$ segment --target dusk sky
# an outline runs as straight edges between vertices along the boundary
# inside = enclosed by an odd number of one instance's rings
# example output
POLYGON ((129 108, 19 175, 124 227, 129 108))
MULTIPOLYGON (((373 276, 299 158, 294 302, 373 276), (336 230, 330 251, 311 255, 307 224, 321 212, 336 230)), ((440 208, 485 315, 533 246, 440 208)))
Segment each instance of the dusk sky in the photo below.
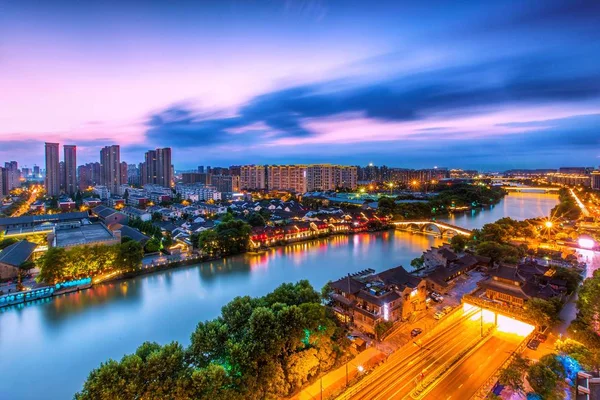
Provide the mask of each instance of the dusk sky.
POLYGON ((203 165, 326 162, 363 165, 369 162, 413 168, 440 166, 493 170, 600 165, 600 1, 488 1, 474 2, 412 1, 236 0, 153 1, 7 0, 0 9, 0 161, 17 160, 22 165, 43 165, 43 141, 78 145, 78 163, 98 161, 101 145, 121 144, 123 161, 139 163, 146 149, 171 146, 176 169, 185 169, 203 165))

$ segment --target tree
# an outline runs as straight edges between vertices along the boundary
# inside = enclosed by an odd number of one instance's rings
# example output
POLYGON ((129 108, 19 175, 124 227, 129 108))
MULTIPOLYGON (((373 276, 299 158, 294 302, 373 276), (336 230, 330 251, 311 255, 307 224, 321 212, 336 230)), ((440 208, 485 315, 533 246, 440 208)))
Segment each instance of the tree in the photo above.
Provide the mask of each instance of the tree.
POLYGON ((152 253, 157 252, 161 249, 161 244, 159 240, 154 237, 148 241, 145 246, 145 251, 148 253, 152 253))
POLYGON ((332 283, 333 282, 329 281, 322 287, 321 292, 321 298, 323 302, 328 303, 331 301, 331 295, 334 293, 333 288, 331 285, 332 283))
POLYGON ((528 368, 529 364, 528 360, 519 354, 517 353, 510 364, 505 368, 500 371, 498 378, 499 382, 503 385, 509 387, 512 391, 520 393, 524 391, 524 375, 528 368))
POLYGON ((596 270, 591 278, 586 279, 583 283, 578 294, 577 307, 579 311, 579 317, 583 323, 591 327, 596 327, 600 326, 600 270, 596 270))
POLYGON ((143 249, 142 245, 138 242, 132 240, 126 242, 119 245, 118 260, 122 267, 126 269, 138 269, 141 267, 143 256, 143 249))
POLYGON ((8 238, 2 239, 3 235, 4 236, 3 232, 1 237, 0 235, 0 250, 2 250, 7 247, 13 244, 18 242, 18 240, 14 238, 8 238))
POLYGON ((261 227, 265 226, 265 220, 263 216, 259 213, 251 213, 247 218, 247 223, 254 227, 261 227))
POLYGON ((382 340, 385 334, 390 330, 393 325, 393 321, 383 321, 377 323, 374 328, 375 333, 377 340, 382 340))
POLYGON ((520 253, 518 249, 511 245, 507 245, 503 244, 493 241, 485 241, 477 245, 476 250, 477 255, 486 257, 490 257, 492 263, 497 262, 506 262, 515 263, 518 261, 520 253))
POLYGON ((525 305, 525 315, 539 326, 549 326, 557 321, 560 310, 562 307, 560 300, 555 298, 550 300, 547 300, 539 298, 530 298, 525 305))
POLYGON ((458 234, 454 236, 453 236, 450 241, 450 245, 452 249, 455 253, 461 253, 464 251, 468 244, 469 240, 466 236, 458 234))
POLYGON ((418 270, 424 267, 424 257, 422 254, 422 256, 415 258, 412 261, 411 259, 410 265, 415 269, 413 270, 418 270))
POLYGON ((564 381, 565 377, 565 371, 562 365, 557 359, 555 354, 548 354, 540 358, 540 361, 531 365, 528 370, 528 375, 527 379, 533 390, 545 400, 555 400, 563 399, 564 381))
POLYGON ((132 354, 124 356, 119 362, 110 360, 91 372, 82 389, 74 398, 81 400, 96 399, 170 399, 253 400, 288 397, 291 391, 310 381, 319 373, 331 369, 348 348, 347 331, 320 302, 318 293, 305 280, 294 284, 281 285, 273 292, 261 298, 238 297, 222 308, 222 316, 210 321, 200 322, 192 334, 189 347, 185 350, 177 343, 161 346, 155 343, 144 343, 132 354))
POLYGON ((570 268, 559 267, 554 268, 554 273, 553 278, 559 280, 563 280, 566 282, 566 286, 569 293, 574 292, 579 286, 582 280, 581 274, 575 270, 570 268))
POLYGON ((589 343, 585 344, 581 343, 572 339, 568 338, 564 340, 559 340, 555 342, 555 351, 561 354, 567 355, 578 361, 581 366, 587 370, 596 372, 600 371, 600 349, 597 344, 589 341, 590 340, 582 339, 589 343))
POLYGON ((152 221, 161 221, 162 219, 162 214, 159 212, 153 212, 152 215, 152 221))
POLYGON ((37 282, 44 282, 50 284, 54 284, 62 280, 63 276, 63 269, 67 263, 67 256, 65 248, 50 247, 44 255, 38 259, 37 264, 40 270, 40 272, 36 278, 37 282))
POLYGON ((379 198, 378 202, 378 206, 377 210, 379 215, 384 216, 393 215, 396 207, 396 205, 395 201, 391 197, 383 196, 379 198))

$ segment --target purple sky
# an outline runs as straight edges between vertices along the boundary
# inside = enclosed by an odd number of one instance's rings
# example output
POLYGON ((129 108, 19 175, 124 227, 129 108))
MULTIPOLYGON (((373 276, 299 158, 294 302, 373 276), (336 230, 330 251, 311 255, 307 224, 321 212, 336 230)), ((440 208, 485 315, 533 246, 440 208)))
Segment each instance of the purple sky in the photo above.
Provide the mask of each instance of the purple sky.
POLYGON ((43 141, 78 144, 78 162, 97 161, 100 145, 121 143, 123 160, 139 163, 146 148, 173 146, 175 168, 248 163, 338 162, 348 164, 374 163, 408 167, 446 166, 485 169, 598 165, 600 129, 600 9, 599 1, 488 1, 468 5, 439 1, 226 1, 57 1, 9 0, 0 14, 0 161, 16 159, 22 165, 43 164, 43 141))

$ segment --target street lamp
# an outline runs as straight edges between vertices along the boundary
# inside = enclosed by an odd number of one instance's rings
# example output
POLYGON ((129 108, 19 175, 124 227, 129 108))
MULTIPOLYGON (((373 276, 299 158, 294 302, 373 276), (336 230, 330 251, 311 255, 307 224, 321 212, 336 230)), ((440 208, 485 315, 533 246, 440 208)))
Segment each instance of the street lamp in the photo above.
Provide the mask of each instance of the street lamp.
POLYGON ((394 186, 394 185, 391 181, 388 185, 390 189, 390 195, 392 195, 392 190, 394 186))
MULTIPOLYGON (((349 360, 346 364, 346 388, 348 385, 349 380, 348 365, 352 363, 349 360)), ((364 368, 362 365, 358 365, 357 367, 357 371, 360 373, 364 372, 364 368)))

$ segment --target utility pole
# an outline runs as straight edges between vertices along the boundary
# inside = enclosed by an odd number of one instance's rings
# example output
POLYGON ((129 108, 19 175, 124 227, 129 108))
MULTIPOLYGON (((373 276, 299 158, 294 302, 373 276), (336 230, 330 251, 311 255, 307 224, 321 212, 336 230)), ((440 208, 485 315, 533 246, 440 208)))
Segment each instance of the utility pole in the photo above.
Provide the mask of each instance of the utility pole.
POLYGON ((323 379, 321 375, 320 382, 320 400, 323 400, 323 390, 322 379, 323 379))

